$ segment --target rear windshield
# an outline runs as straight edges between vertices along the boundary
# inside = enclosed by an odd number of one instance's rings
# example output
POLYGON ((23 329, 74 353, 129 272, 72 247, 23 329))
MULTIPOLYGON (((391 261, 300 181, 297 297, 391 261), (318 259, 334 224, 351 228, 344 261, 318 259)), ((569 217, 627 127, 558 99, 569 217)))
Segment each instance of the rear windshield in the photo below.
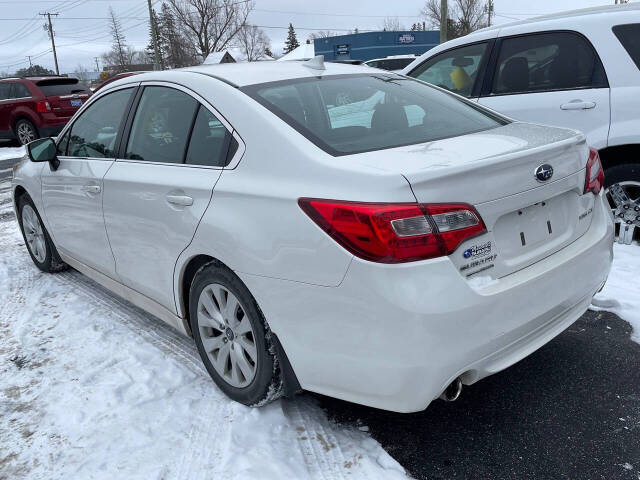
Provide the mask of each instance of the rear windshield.
POLYGON ((640 23, 630 24, 614 26, 613 31, 616 36, 628 53, 638 68, 640 69, 640 23))
POLYGON ((58 79, 54 80, 45 80, 35 83, 45 96, 55 96, 72 94, 77 93, 85 93, 89 92, 89 89, 83 85, 79 83, 77 79, 58 79))
POLYGON ((270 110, 311 141, 331 155, 339 156, 426 142, 494 128, 509 123, 504 118, 494 115, 470 102, 419 81, 392 74, 373 74, 369 75, 342 75, 288 80, 248 86, 241 89, 270 110))

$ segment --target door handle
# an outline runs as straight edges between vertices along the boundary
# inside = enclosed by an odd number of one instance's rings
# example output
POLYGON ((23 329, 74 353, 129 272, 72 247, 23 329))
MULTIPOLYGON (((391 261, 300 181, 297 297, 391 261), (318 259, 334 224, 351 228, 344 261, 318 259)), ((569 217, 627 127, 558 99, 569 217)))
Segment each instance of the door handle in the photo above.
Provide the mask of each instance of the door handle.
POLYGON ((167 195, 166 198, 167 202, 171 204, 182 206, 191 206, 193 203, 193 198, 186 195, 167 195))
POLYGON ((81 191, 88 193, 95 194, 97 194, 101 192, 101 187, 98 185, 85 185, 81 187, 81 191))
POLYGON ((565 103, 560 106, 561 110, 582 110, 591 109, 595 107, 596 103, 592 101, 572 100, 571 102, 565 103))

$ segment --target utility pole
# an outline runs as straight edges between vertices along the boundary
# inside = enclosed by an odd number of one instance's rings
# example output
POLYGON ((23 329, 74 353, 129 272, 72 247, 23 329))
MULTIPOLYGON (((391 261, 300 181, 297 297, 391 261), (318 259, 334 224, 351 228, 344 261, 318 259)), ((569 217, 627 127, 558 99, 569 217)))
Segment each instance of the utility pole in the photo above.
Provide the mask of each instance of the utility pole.
POLYGON ((98 61, 99 59, 99 57, 94 57, 94 58, 96 65, 96 71, 99 72, 100 70, 98 61))
POLYGON ((32 64, 31 57, 32 56, 28 55, 27 56, 29 62, 30 68, 29 66, 30 70, 32 68, 32 64))
POLYGON ((448 19, 447 4, 447 0, 441 0, 441 7, 440 30, 440 43, 443 43, 447 41, 447 29, 448 19))
POLYGON ((163 70, 164 66, 161 58, 159 52, 155 19, 151 3, 151 0, 147 0, 149 12, 152 37, 153 44, 154 50, 154 70, 163 70))
POLYGON ((54 34, 51 21, 51 15, 58 16, 58 13, 45 12, 38 14, 42 16, 47 16, 48 22, 48 29, 49 35, 51 39, 55 66, 56 75, 59 75, 59 70, 56 50, 55 45, 54 34))

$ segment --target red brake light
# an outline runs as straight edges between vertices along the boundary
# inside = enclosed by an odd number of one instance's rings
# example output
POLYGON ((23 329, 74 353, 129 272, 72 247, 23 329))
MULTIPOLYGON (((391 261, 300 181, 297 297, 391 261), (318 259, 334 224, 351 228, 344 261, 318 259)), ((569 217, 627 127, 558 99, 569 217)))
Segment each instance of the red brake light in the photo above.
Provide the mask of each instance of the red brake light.
POLYGON ((598 151, 592 148, 590 148, 589 156, 586 167, 586 172, 584 194, 591 192, 596 195, 599 193, 604 183, 604 173, 598 151))
POLYGON ((304 212, 330 236, 348 251, 361 258, 380 263, 401 263, 426 259, 449 255, 465 240, 486 231, 484 223, 474 208, 467 204, 367 203, 305 198, 301 198, 298 203, 304 212))
POLYGON ((48 101, 38 101, 36 107, 37 112, 40 113, 46 113, 51 111, 51 109, 50 105, 48 101))

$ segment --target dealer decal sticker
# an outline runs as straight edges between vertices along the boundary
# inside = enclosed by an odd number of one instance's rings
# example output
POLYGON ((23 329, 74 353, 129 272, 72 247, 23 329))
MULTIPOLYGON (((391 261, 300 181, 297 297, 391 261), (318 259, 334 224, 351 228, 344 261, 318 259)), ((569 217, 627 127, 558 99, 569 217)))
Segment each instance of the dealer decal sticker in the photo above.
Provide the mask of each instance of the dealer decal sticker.
POLYGON ((467 249, 463 253, 463 257, 467 259, 470 258, 487 255, 491 253, 492 247, 491 241, 486 242, 486 243, 478 245, 474 245, 467 249))

